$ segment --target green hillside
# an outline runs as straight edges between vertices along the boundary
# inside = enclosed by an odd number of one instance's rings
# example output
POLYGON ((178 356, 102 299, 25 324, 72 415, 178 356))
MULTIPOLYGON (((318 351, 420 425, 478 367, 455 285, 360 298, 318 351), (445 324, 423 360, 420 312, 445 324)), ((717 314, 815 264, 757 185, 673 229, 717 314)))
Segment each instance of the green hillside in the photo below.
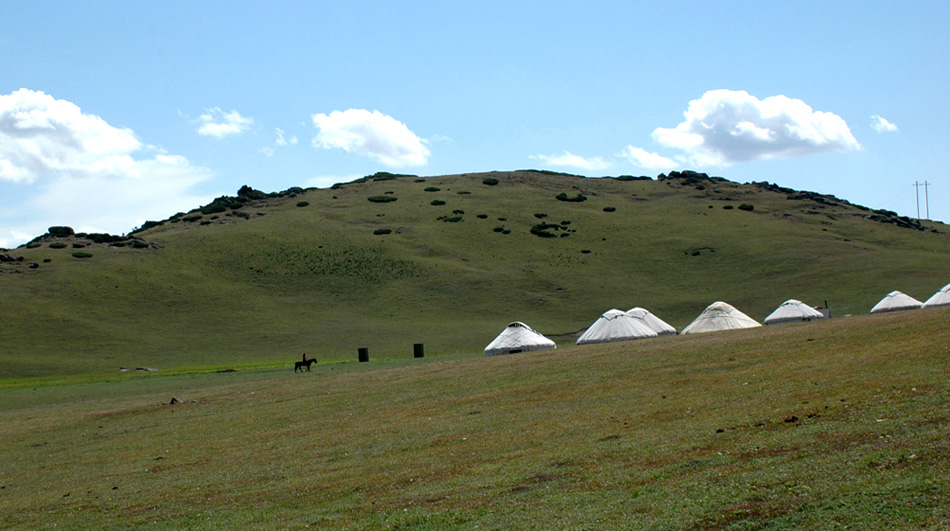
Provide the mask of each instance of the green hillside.
POLYGON ((950 231, 945 224, 916 222, 830 198, 761 184, 739 184, 687 172, 656 180, 590 178, 531 171, 422 177, 380 174, 329 189, 292 190, 282 194, 247 193, 155 224, 134 234, 138 241, 96 243, 84 237, 45 237, 6 254, 19 261, 0 263, 0 379, 114 372, 120 367, 154 367, 162 370, 255 363, 283 363, 305 352, 321 359, 355 359, 357 347, 369 347, 372 359, 411 356, 413 343, 425 343, 426 355, 477 354, 509 321, 520 320, 564 344, 609 308, 645 307, 680 329, 712 301, 725 300, 759 321, 789 297, 817 306, 827 300, 834 316, 862 313, 895 288, 922 300, 950 281, 950 231))

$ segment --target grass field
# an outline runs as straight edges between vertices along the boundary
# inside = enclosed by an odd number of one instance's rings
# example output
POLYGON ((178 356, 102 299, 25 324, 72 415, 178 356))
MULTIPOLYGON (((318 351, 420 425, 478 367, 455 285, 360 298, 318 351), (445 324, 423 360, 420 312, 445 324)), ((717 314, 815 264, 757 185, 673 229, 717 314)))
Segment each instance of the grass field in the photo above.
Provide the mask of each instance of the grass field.
POLYGON ((316 365, 312 373, 294 374, 289 367, 239 368, 238 372, 118 375, 52 385, 0 389, 0 529, 354 529, 572 529, 730 530, 839 529, 885 530, 950 528, 950 380, 950 308, 861 316, 737 331, 585 346, 491 358, 473 354, 316 365))
POLYGON ((760 321, 789 297, 817 306, 828 300, 834 315, 864 314, 887 293, 896 288, 922 300, 950 281, 950 230, 938 222, 922 232, 868 219, 877 213, 838 200, 803 198, 756 185, 707 180, 699 184, 684 179, 623 181, 521 171, 420 178, 412 176, 349 183, 343 186, 247 202, 240 210, 209 214, 193 212, 138 234, 154 246, 147 249, 90 244, 81 249, 92 257, 76 258, 75 238, 10 251, 25 261, 0 266, 0 381, 113 374, 121 367, 154 367, 165 371, 246 363, 273 364, 307 353, 324 360, 355 360, 357 348, 369 347, 372 359, 394 359, 411 355, 413 343, 424 343, 429 356, 463 355, 479 351, 511 321, 520 320, 548 336, 582 331, 610 308, 646 307, 680 330, 716 299, 726 301, 760 321), (544 222, 555 237, 538 237, 530 229, 544 222), (368 200, 377 196, 397 199, 386 204, 368 200))

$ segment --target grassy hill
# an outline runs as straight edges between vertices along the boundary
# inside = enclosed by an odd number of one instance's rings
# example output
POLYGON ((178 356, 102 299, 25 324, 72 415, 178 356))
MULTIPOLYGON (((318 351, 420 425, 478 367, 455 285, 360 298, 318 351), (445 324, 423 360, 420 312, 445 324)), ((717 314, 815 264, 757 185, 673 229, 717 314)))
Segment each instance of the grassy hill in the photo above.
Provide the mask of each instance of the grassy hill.
POLYGON ((319 365, 301 376, 288 368, 176 376, 160 374, 125 375, 117 381, 0 391, 0 529, 269 530, 273 529, 432 530, 570 529, 731 530, 851 529, 874 530, 945 529, 950 521, 950 401, 949 307, 716 333, 594 345, 491 358, 467 356, 319 365))
MULTIPOLYGON (((148 226, 123 246, 76 237, 46 237, 6 254, 23 261, 0 263, 0 379, 114 373, 120 366, 184 370, 193 367, 286 363, 304 352, 322 359, 354 359, 358 347, 368 347, 373 359, 411 356, 413 343, 425 343, 427 355, 476 354, 510 321, 521 320, 547 335, 569 334, 585 328, 607 309, 644 306, 680 329, 712 301, 725 300, 759 321, 789 297, 818 305, 827 300, 834 315, 862 314, 894 288, 923 300, 950 280, 950 229, 938 222, 915 228, 915 222, 827 197, 760 184, 739 184, 686 172, 660 180, 594 179, 545 172, 519 171, 420 178, 381 174, 329 189, 293 190, 283 194, 246 194, 242 203, 231 198, 148 226)), ((554 338, 569 345, 573 336, 554 338)))

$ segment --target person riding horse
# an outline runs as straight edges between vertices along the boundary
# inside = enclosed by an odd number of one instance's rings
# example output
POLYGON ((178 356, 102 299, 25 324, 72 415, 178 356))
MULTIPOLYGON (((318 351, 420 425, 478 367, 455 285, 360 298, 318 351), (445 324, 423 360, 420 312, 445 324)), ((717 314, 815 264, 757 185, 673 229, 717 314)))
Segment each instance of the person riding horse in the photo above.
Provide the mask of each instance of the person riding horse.
POLYGON ((308 371, 312 370, 310 368, 313 363, 316 363, 316 359, 312 359, 312 358, 308 360, 306 353, 304 353, 301 361, 295 362, 295 366, 294 370, 295 374, 299 369, 302 373, 304 366, 308 371))

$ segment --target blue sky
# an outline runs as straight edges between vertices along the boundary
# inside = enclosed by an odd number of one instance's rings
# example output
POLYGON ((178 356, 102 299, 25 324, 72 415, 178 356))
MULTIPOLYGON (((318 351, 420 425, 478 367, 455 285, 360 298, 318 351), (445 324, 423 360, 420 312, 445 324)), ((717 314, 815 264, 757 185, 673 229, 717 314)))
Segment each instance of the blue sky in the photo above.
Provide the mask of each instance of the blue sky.
MULTIPOLYGON (((0 248, 21 244, 54 225, 123 234, 149 219, 162 219, 248 185, 270 192, 294 186, 326 186, 381 171, 430 175, 537 167, 592 176, 631 174, 653 176, 671 169, 693 169, 743 182, 767 180, 788 187, 834 194, 857 203, 916 217, 915 181, 927 182, 931 218, 950 222, 950 187, 945 160, 949 137, 940 122, 950 116, 947 103, 950 2, 423 2, 0 2, 0 248)), ((921 217, 927 213, 921 188, 921 217)))

